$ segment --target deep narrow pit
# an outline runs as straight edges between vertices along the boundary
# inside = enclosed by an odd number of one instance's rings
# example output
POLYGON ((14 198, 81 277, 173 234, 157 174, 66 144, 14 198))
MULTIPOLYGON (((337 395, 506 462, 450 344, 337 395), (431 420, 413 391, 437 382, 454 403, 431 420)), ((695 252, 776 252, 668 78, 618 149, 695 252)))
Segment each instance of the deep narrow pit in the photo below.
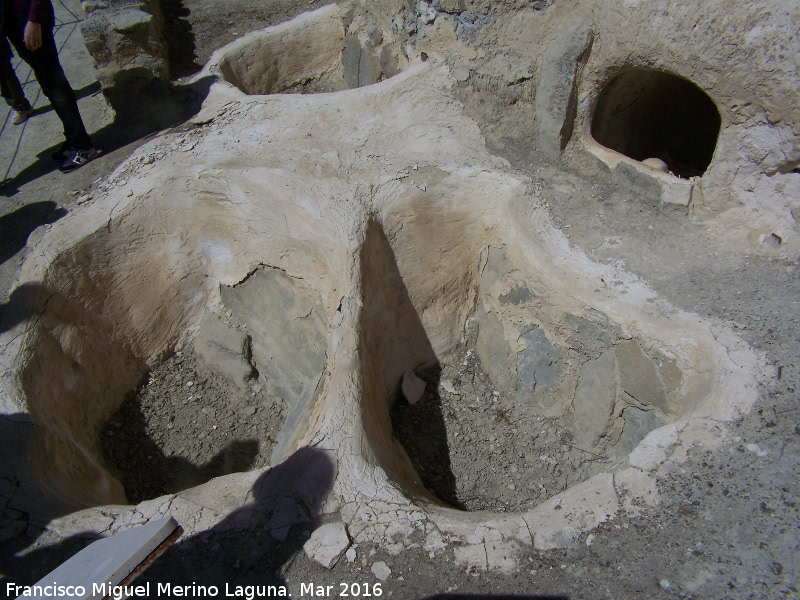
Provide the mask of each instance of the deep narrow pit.
POLYGON ((598 143, 638 161, 654 158, 662 160, 674 175, 684 178, 702 175, 711 163, 720 131, 721 117, 712 99, 693 82, 672 74, 652 69, 637 68, 627 70, 614 77, 603 89, 597 101, 591 125, 591 134, 598 143))

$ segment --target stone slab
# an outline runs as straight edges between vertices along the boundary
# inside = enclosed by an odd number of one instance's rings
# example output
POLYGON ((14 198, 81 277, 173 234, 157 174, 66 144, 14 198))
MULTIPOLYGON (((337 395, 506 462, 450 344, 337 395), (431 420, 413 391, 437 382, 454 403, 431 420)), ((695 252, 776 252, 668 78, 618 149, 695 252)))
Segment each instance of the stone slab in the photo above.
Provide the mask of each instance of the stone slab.
POLYGON ((643 351, 638 342, 634 339, 615 346, 615 351, 619 368, 621 384, 624 391, 645 407, 656 407, 666 413, 668 409, 665 385, 655 364, 643 351))
POLYGON ((591 447, 606 431, 609 426, 616 402, 618 390, 616 371, 616 358, 613 350, 608 350, 598 358, 584 364, 581 370, 573 402, 573 407, 576 426, 575 436, 586 446, 591 447))
MULTIPOLYGON (((117 585, 175 531, 178 525, 171 516, 94 542, 39 581, 35 586, 81 586, 86 592, 82 595, 71 596, 75 600, 89 600, 100 599, 109 594, 102 593, 103 588, 95 589, 95 584, 117 585)), ((17 598, 34 599, 57 598, 62 596, 52 595, 25 595, 17 598)))

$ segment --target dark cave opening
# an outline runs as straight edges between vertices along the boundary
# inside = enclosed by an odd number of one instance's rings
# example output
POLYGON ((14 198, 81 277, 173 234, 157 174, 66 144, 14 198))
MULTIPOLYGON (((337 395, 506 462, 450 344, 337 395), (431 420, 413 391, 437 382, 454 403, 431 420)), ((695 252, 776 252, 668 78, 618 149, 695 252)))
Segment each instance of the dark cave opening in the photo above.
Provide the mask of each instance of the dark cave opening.
POLYGON ((719 111, 711 98, 691 81, 669 73, 652 69, 636 68, 620 73, 606 84, 598 98, 591 124, 591 134, 598 143, 637 161, 653 158, 661 159, 675 176, 685 178, 702 175, 709 166, 715 150, 721 123, 719 111))

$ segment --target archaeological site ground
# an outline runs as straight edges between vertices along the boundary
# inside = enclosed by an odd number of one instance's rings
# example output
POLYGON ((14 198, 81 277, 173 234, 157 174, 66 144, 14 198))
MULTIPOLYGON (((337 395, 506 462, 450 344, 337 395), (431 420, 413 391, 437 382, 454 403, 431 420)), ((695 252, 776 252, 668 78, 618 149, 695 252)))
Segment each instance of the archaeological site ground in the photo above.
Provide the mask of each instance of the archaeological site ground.
POLYGON ((178 541, 136 580, 157 592, 159 584, 225 592, 240 586, 273 586, 295 597, 480 598, 800 598, 800 231, 800 4, 777 0, 503 0, 311 0, 54 0, 60 55, 100 157, 71 174, 59 174, 49 155, 61 145, 60 122, 24 63, 13 61, 36 112, 21 126, 3 106, 0 164, 0 581, 30 586, 91 542, 171 515, 184 530, 178 541))

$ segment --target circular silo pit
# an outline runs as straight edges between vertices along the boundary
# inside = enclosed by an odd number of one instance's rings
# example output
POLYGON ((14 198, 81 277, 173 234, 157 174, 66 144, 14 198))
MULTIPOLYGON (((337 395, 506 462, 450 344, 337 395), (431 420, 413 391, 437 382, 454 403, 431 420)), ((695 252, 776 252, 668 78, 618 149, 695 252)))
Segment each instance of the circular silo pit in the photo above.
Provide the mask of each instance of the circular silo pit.
POLYGON ((627 456, 649 432, 674 420, 679 413, 678 389, 683 376, 673 360, 656 350, 646 351, 644 342, 626 335, 597 311, 578 314, 548 308, 525 284, 513 280, 501 250, 494 260, 506 274, 491 274, 484 268, 480 298, 459 345, 439 358, 437 366, 417 369, 416 375, 425 382, 425 393, 413 404, 400 392, 390 412, 393 433, 405 450, 423 486, 442 502, 463 511, 523 512, 601 472, 610 472, 626 462, 627 456))
POLYGON ((376 22, 367 15, 341 15, 336 5, 331 5, 301 16, 287 23, 249 34, 218 51, 210 60, 210 67, 226 81, 248 95, 264 95, 280 93, 327 93, 367 86, 389 78, 401 72, 408 62, 405 52, 391 28, 376 22))
POLYGON ((104 424, 99 439, 110 472, 122 483, 129 501, 134 503, 201 484, 217 476, 269 466, 272 457, 303 424, 302 419, 316 399, 326 362, 326 328, 320 299, 278 269, 257 268, 241 284, 221 287, 223 314, 205 311, 190 350, 176 353, 149 373, 144 382, 129 394, 117 412, 104 424))

